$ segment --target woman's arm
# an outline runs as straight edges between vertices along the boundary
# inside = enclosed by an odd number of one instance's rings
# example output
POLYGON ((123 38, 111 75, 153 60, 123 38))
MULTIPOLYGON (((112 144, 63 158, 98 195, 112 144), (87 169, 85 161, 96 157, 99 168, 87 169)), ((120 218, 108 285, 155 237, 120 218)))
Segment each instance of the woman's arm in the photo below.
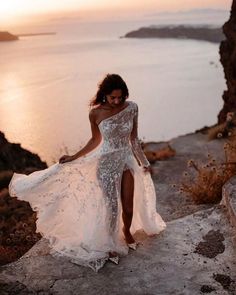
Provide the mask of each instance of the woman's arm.
POLYGON ((140 166, 144 167, 144 170, 150 171, 150 164, 145 155, 142 149, 140 141, 138 137, 138 107, 139 106, 135 105, 136 109, 135 108, 135 113, 133 121, 133 128, 131 133, 130 138, 131 143, 134 154, 140 165, 140 166))
POLYGON ((96 123, 96 114, 94 110, 91 110, 89 114, 89 118, 91 127, 92 136, 91 138, 84 147, 75 154, 71 156, 67 155, 63 155, 59 160, 59 163, 63 163, 67 162, 72 161, 80 157, 85 155, 97 147, 101 141, 101 136, 100 131, 97 124, 96 123))

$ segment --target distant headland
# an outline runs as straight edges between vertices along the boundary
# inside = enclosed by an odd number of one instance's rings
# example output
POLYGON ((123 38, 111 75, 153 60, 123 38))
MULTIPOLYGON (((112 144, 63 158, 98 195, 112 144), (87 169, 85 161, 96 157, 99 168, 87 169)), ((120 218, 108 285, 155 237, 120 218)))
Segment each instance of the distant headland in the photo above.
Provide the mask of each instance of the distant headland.
POLYGON ((57 33, 55 32, 50 32, 34 33, 20 34, 14 35, 6 31, 0 31, 0 42, 3 41, 12 41, 19 40, 19 37, 28 37, 32 36, 49 35, 54 35, 57 33))
POLYGON ((0 41, 14 41, 19 39, 18 36, 17 36, 5 31, 0 31, 0 41))
POLYGON ((226 38, 223 33, 222 28, 217 28, 205 26, 198 26, 176 25, 169 25, 167 26, 158 26, 142 27, 137 30, 131 31, 126 34, 121 38, 165 38, 188 39, 192 39, 196 40, 207 41, 215 43, 219 43, 226 38))
POLYGON ((20 34, 16 35, 19 37, 28 37, 33 36, 48 35, 54 35, 57 33, 55 32, 43 32, 41 33, 34 33, 20 34))

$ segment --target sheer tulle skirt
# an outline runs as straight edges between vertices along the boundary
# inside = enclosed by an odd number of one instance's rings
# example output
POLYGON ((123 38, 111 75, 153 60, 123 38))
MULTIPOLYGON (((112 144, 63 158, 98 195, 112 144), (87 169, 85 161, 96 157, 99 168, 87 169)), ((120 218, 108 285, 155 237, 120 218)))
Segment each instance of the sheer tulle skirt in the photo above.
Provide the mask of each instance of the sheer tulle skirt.
POLYGON ((122 231, 123 224, 120 194, 122 173, 125 165, 131 170, 134 178, 134 206, 131 232, 134 233, 142 228, 147 234, 158 234, 167 226, 160 216, 156 211, 156 197, 154 185, 149 173, 144 173, 133 156, 125 157, 119 152, 118 166, 109 171, 109 166, 102 159, 114 158, 114 151, 112 157, 108 152, 101 155, 98 151, 89 155, 64 164, 57 163, 44 170, 34 172, 30 175, 14 174, 9 186, 10 195, 29 202, 33 210, 37 211, 37 232, 49 240, 52 255, 67 257, 73 262, 81 265, 90 266, 94 262, 100 260, 102 266, 110 251, 115 251, 122 255, 127 255, 128 249, 122 231), (107 168, 103 174, 101 167, 107 168))

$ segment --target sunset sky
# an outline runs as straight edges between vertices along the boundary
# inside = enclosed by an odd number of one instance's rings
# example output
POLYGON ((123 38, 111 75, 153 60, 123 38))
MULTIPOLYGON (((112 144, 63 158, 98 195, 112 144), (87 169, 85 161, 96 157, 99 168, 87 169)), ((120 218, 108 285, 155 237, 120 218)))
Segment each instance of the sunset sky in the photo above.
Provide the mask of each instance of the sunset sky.
POLYGON ((26 16, 31 17, 36 15, 49 14, 76 12, 83 14, 84 13, 94 12, 96 10, 107 12, 124 11, 128 12, 137 11, 153 11, 157 12, 162 11, 170 11, 187 10, 197 8, 210 8, 229 9, 229 8, 233 0, 144 0, 113 0, 112 2, 108 0, 35 0, 0 0, 0 23, 6 23, 19 22, 25 18, 26 16))

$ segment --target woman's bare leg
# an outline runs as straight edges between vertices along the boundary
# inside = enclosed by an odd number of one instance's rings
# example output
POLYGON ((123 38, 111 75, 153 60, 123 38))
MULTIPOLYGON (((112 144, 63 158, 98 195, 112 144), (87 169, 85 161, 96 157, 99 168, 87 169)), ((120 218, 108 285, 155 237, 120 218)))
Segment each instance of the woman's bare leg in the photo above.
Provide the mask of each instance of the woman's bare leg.
POLYGON ((129 244, 134 243, 135 241, 130 232, 130 228, 132 220, 133 214, 133 204, 134 184, 134 179, 132 174, 130 170, 125 170, 123 173, 122 177, 121 186, 121 193, 122 211, 123 209, 122 216, 124 225, 123 230, 125 237, 126 242, 129 244))

